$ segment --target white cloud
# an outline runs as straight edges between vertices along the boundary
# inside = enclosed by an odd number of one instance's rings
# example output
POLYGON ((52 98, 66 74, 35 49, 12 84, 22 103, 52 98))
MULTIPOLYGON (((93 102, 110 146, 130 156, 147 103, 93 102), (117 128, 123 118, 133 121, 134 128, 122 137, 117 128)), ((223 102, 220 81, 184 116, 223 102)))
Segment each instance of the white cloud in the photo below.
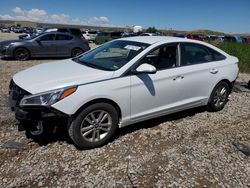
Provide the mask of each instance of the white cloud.
POLYGON ((43 20, 41 19, 46 19, 47 17, 47 12, 45 10, 37 9, 32 9, 30 10, 25 12, 26 17, 31 20, 38 21, 43 20))
POLYGON ((24 11, 19 7, 14 7, 16 8, 12 9, 12 13, 13 12, 18 15, 23 15, 24 13, 24 11))
POLYGON ((13 17, 7 14, 3 15, 0 14, 0 19, 5 20, 9 20, 13 19, 13 17))
POLYGON ((107 17, 103 16, 101 17, 94 17, 94 20, 97 22, 104 23, 108 23, 109 21, 109 19, 107 17))
POLYGON ((30 10, 23 9, 19 7, 15 7, 15 8, 11 10, 12 14, 0 15, 0 19, 9 20, 13 19, 14 20, 31 21, 48 23, 52 23, 71 24, 92 25, 107 26, 110 21, 107 17, 103 16, 99 17, 93 17, 89 19, 72 18, 70 15, 62 13, 60 14, 48 14, 46 10, 36 8, 28 9, 30 10))

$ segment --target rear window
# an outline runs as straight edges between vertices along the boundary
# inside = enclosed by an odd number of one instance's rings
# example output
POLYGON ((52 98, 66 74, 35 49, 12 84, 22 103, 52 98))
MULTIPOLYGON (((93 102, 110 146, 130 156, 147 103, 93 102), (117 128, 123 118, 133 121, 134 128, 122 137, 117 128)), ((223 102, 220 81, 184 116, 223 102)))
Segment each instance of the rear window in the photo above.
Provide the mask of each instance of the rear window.
POLYGON ((59 34, 57 35, 56 36, 56 40, 70 40, 74 37, 67 35, 65 35, 59 34))
POLYGON ((203 45, 191 43, 183 43, 182 46, 182 62, 181 64, 185 66, 186 65, 191 65, 196 64, 205 63, 213 61, 217 61, 224 60, 226 57, 215 50, 212 49, 203 45))
POLYGON ((80 30, 81 29, 70 29, 71 33, 75 35, 81 35, 82 34, 80 30))
POLYGON ((213 61, 220 61, 226 59, 226 57, 220 53, 210 48, 209 47, 210 53, 211 53, 213 57, 213 61))

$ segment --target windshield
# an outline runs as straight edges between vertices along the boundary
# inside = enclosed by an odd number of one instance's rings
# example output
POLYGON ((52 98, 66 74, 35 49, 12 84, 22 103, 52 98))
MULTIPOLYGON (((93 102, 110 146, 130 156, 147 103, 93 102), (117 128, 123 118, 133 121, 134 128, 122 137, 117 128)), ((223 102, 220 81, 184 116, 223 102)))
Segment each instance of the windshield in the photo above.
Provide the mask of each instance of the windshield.
POLYGON ((31 35, 25 39, 33 39, 41 35, 43 33, 37 34, 39 33, 34 33, 36 34, 31 35))
POLYGON ((105 44, 89 52, 78 58, 74 59, 75 61, 85 65, 88 66, 99 69, 104 70, 110 71, 114 71, 119 69, 131 60, 137 55, 149 46, 149 44, 142 43, 138 42, 129 41, 117 40, 118 41, 113 41, 105 44))

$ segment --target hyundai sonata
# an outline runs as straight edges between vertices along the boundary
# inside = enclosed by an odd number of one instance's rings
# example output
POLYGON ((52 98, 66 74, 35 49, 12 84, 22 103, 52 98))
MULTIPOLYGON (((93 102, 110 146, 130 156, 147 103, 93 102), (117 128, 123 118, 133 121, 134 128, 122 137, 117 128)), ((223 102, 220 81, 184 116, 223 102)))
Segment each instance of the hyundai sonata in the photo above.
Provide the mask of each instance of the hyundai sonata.
POLYGON ((172 37, 152 36, 142 37, 143 36, 118 39, 107 43, 76 58, 37 65, 14 75, 10 85, 10 92, 9 103, 20 123, 19 130, 25 130, 33 136, 41 136, 45 131, 44 126, 48 120, 62 120, 66 122, 69 135, 75 144, 81 149, 98 147, 110 141, 116 133, 117 129, 132 124, 149 119, 184 110, 200 106, 206 106, 212 111, 222 110, 238 74, 238 59, 209 44, 199 41, 172 37))

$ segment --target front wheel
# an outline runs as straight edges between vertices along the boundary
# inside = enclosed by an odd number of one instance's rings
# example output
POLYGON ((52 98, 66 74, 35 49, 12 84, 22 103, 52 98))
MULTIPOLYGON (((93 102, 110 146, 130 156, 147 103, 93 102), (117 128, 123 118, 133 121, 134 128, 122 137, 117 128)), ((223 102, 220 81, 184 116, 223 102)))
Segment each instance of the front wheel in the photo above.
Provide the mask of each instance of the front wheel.
POLYGON ((103 145, 110 141, 113 137, 118 127, 118 114, 116 110, 112 105, 105 103, 98 103, 90 106, 84 109, 76 118, 69 127, 68 132, 70 137, 79 149, 86 149, 95 148, 103 145))
POLYGON ((207 106, 210 111, 218 111, 222 110, 227 102, 230 91, 229 85, 225 82, 223 81, 219 83, 215 86, 215 87, 212 92, 207 106))
POLYGON ((29 51, 25 48, 17 48, 14 52, 14 58, 17 60, 24 61, 29 59, 30 55, 29 51))

